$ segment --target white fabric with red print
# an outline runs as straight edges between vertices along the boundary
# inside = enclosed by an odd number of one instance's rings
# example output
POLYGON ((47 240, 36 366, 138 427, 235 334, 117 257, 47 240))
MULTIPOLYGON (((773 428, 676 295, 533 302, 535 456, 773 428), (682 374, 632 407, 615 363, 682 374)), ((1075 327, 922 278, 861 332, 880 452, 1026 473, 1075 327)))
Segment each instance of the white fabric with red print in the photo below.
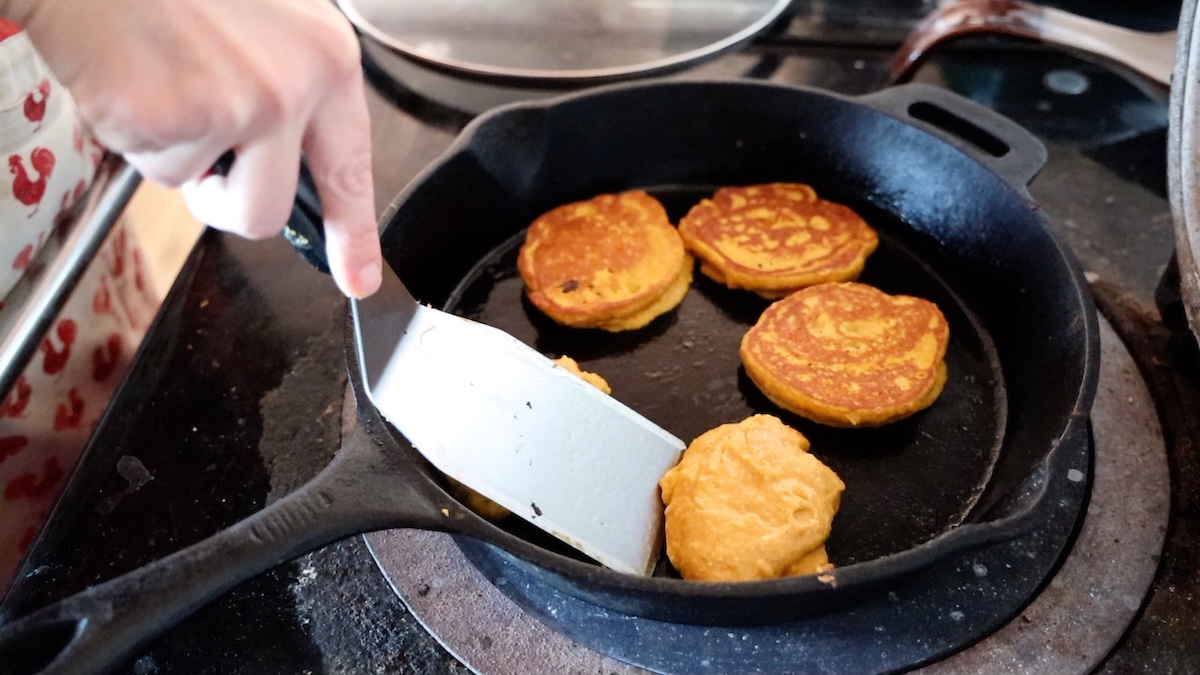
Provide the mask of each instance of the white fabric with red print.
MULTIPOLYGON (((21 559, 38 532, 159 304, 145 280, 140 252, 131 233, 122 222, 101 249, 16 384, 0 403, 0 597, 5 592, 21 559)), ((0 303, 26 271, 48 235, 89 186, 103 152, 81 123, 68 92, 57 83, 25 35, 14 25, 0 18, 0 148, 9 172, 0 176, 0 303)))

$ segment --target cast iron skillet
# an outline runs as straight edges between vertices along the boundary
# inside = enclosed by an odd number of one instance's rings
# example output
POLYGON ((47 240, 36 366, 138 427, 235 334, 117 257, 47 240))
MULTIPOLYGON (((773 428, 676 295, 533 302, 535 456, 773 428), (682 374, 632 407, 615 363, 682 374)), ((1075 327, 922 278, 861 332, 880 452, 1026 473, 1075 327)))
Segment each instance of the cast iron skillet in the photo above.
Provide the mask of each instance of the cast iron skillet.
POLYGON ((1024 188, 1044 163, 1045 149, 1029 133, 982 107, 939 89, 910 85, 851 100, 808 89, 740 81, 641 84, 504 109, 473 125, 453 148, 424 174, 385 217, 384 251, 418 297, 503 328, 549 354, 567 353, 610 380, 615 395, 685 441, 714 426, 760 412, 777 414, 811 438, 814 451, 848 483, 828 548, 838 568, 827 583, 813 577, 746 584, 689 584, 666 578, 634 579, 562 557, 565 550, 519 523, 512 529, 523 548, 494 548, 459 540, 477 555, 509 556, 534 577, 565 592, 626 613, 672 621, 727 624, 776 621, 837 608, 965 546, 1016 535, 1037 523, 1045 481, 1066 479, 1070 467, 1054 466, 1055 450, 1065 443, 1086 443, 1086 418, 1094 392, 1098 355, 1095 312, 1076 260, 1046 227, 1046 219, 1024 188), (862 280, 892 292, 918 295, 936 301, 951 321, 950 382, 936 405, 909 420, 877 430, 829 430, 785 414, 766 401, 740 370, 736 344, 766 303, 699 279, 679 310, 634 333, 614 335, 556 327, 523 300, 514 262, 524 226, 553 205, 638 186, 660 196, 675 219, 717 186, 784 180, 810 183, 821 195, 853 206, 879 230, 884 243, 868 261, 862 280))
MULTIPOLYGON (((671 577, 668 567, 650 579, 619 574, 585 561, 520 526, 505 529, 486 523, 454 500, 411 447, 383 423, 362 390, 354 355, 352 326, 346 327, 350 375, 358 416, 328 468, 296 492, 203 542, 23 618, 0 632, 0 672, 98 672, 122 659, 202 604, 261 570, 349 534, 396 526, 454 531, 485 543, 484 554, 508 556, 555 588, 621 612, 662 620, 722 625, 774 622, 835 610, 890 586, 954 552, 1023 534, 1041 522, 1049 481, 1071 480, 1059 449, 1086 442, 1086 421, 1097 378, 1098 340, 1095 312, 1076 260, 1051 232, 1024 187, 1044 162, 1045 150, 1030 134, 993 113, 939 89, 909 85, 854 100, 815 90, 759 83, 674 81, 619 86, 500 109, 473 122, 448 151, 401 194, 384 218, 384 254, 418 298, 497 323, 546 352, 568 352, 610 379, 617 396, 683 439, 755 411, 778 413, 810 436, 815 450, 848 484, 829 549, 837 568, 829 575, 747 583, 690 583, 671 577), (511 259, 522 229, 536 215, 557 204, 630 187, 650 188, 676 215, 715 186, 783 180, 809 182, 823 195, 856 207, 880 231, 883 243, 862 277, 887 291, 922 295, 938 302, 951 321, 950 380, 938 403, 907 421, 877 430, 822 430, 772 408, 737 369, 735 341, 764 304, 699 280, 681 307, 640 331, 615 335, 557 329, 522 302, 511 259)), ((317 232, 291 239, 319 243, 317 232)))

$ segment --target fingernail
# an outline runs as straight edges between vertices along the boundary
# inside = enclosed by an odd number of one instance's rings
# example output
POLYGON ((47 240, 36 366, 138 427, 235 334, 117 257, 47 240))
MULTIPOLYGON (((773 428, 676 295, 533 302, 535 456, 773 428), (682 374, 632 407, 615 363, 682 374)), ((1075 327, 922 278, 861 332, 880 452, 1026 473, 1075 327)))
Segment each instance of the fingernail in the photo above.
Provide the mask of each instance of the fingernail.
POLYGON ((372 294, 380 287, 382 279, 381 261, 376 260, 369 263, 360 269, 357 281, 357 292, 356 297, 360 299, 372 294))

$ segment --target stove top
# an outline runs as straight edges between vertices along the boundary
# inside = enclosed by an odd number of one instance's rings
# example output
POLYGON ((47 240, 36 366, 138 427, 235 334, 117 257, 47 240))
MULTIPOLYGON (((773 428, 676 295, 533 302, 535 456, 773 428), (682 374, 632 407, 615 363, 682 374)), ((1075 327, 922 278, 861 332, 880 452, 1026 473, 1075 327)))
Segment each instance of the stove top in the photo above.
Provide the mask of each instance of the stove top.
MULTIPOLYGON (((259 509, 312 476, 337 448, 344 388, 342 328, 346 304, 328 279, 307 267, 284 241, 249 242, 210 231, 201 241, 168 299, 129 379, 101 424, 48 529, 38 541, 0 615, 5 621, 191 544, 259 509), (126 480, 131 468, 147 471, 152 480, 126 480)), ((1195 668, 1191 646, 1200 636, 1200 616, 1192 609, 1200 583, 1195 576, 1200 520, 1200 358, 1190 332, 1179 321, 1169 267, 1175 238, 1165 185, 1166 94, 1091 63, 1034 45, 981 38, 958 43, 936 53, 915 79, 953 90, 1006 114, 1039 136, 1050 150, 1049 162, 1029 188, 1082 260, 1102 313, 1132 361, 1125 378, 1101 383, 1117 406, 1143 387, 1157 409, 1170 476, 1170 520, 1145 516, 1130 527, 1150 528, 1166 538, 1150 590, 1126 597, 1129 630, 1116 629, 1108 646, 1090 648, 1098 672, 1188 672, 1195 668)), ((359 536, 289 562, 242 585, 160 637, 118 673, 464 672, 468 667, 437 641, 400 599, 359 536)), ((885 87, 888 57, 932 2, 889 3, 886 8, 858 2, 796 2, 783 30, 762 37, 744 51, 674 77, 745 76, 820 87, 855 96, 885 87)), ((395 83, 387 54, 368 49, 377 59, 368 63, 379 209, 441 151, 480 105, 510 96, 544 93, 451 89, 433 78, 395 83)), ((1172 28, 1179 5, 1148 1, 1135 13, 1113 9, 1102 18, 1149 31, 1172 28)), ((500 649, 486 631, 470 649, 441 636, 460 655, 500 649)), ((491 672, 543 672, 530 660, 491 672)), ((1136 490, 1125 482, 1096 483, 1096 490, 1136 490)), ((1080 14, 1098 11, 1087 3, 1057 3, 1080 14)), ((417 599, 438 594, 418 587, 417 599)))

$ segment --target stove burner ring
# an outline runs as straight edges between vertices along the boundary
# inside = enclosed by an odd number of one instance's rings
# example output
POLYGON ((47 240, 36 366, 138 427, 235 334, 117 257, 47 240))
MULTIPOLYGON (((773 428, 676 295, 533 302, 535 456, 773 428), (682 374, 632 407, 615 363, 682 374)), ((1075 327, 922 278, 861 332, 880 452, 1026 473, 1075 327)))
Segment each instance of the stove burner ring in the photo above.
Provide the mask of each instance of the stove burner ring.
MULTIPOLYGON (((1106 320, 1101 318, 1102 358, 1099 390, 1093 410, 1094 480, 1090 502, 1072 549, 1043 589, 1040 578, 1023 580, 1041 589, 1039 595, 991 635, 978 604, 921 604, 904 586, 883 602, 913 604, 915 621, 874 626, 840 638, 832 659, 808 665, 863 672, 908 668, 933 661, 924 671, 949 674, 1008 669, 1018 672, 1089 672, 1105 657, 1135 617, 1154 575, 1163 543, 1169 507, 1169 477, 1164 443, 1152 402, 1130 356, 1106 320), (969 634, 975 622, 973 638, 948 644, 945 633, 969 634), (908 662, 897 662, 896 645, 911 644, 908 662), (950 657, 945 656, 980 638, 984 639, 950 657)), ((470 563, 449 535, 411 529, 367 534, 366 541, 389 582, 419 621, 454 655, 478 673, 511 672, 517 667, 545 672, 646 673, 601 651, 608 651, 661 672, 671 672, 668 661, 644 645, 673 626, 609 613, 543 588, 523 588, 520 573, 498 577, 504 592, 470 563), (616 626, 621 630, 606 636, 603 629, 616 626), (526 609, 509 597, 522 597, 526 609)), ((755 629, 676 627, 694 639, 726 645, 741 667, 778 668, 778 646, 755 638, 755 629)), ((1003 579, 1003 569, 987 570, 988 554, 1000 547, 1037 548, 1026 540, 1036 534, 967 554, 943 564, 930 573, 964 574, 1003 579)), ((676 654, 689 651, 676 641, 668 649, 676 654)), ((789 673, 804 661, 794 659, 784 665, 789 673)), ((710 662, 707 667, 718 673, 722 664, 710 662)), ((841 614, 862 613, 869 604, 841 614)), ((828 617, 808 620, 817 625, 828 617)), ((691 671, 706 667, 702 660, 691 671)))

